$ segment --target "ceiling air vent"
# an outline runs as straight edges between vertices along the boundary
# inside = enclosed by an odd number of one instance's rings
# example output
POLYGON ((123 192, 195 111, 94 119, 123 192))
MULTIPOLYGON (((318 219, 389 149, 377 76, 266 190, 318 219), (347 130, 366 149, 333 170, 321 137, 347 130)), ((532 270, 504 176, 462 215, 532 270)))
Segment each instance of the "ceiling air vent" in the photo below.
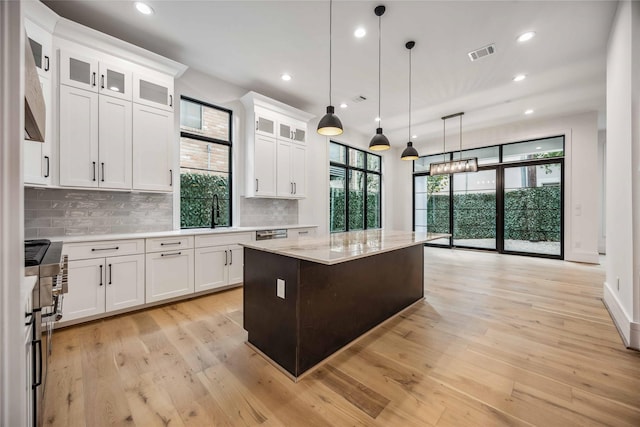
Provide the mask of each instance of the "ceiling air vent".
POLYGON ((364 101, 368 99, 367 98, 361 95, 360 95, 353 98, 352 97, 352 102, 355 103, 359 103, 364 101))
POLYGON ((489 45, 481 48, 474 51, 468 53, 468 55, 471 61, 475 61, 479 59, 490 55, 495 53, 495 44, 491 44, 489 45))

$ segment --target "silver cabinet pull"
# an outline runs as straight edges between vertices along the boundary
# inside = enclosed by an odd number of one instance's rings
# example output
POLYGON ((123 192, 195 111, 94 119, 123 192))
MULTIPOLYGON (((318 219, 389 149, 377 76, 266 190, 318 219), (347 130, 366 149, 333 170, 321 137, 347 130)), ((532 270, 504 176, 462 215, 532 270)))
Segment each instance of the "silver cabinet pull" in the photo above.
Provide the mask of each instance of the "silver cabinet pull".
POLYGON ((115 246, 117 247, 101 248, 92 248, 91 251, 93 252, 97 251, 114 250, 118 250, 119 248, 119 246, 115 246))
POLYGON ((177 242, 173 242, 165 243, 163 242, 159 245, 164 246, 179 245, 182 243, 179 241, 177 242))
POLYGON ((176 256, 181 255, 181 252, 178 252, 174 253, 165 253, 161 254, 161 257, 170 256, 176 256))

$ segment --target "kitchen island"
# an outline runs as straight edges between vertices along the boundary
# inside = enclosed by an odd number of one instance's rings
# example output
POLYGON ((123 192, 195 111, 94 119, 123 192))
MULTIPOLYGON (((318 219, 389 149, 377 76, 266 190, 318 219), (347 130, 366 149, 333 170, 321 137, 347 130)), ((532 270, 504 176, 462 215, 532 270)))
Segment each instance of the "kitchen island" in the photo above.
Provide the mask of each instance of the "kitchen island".
POLYGON ((369 330, 424 298, 424 269, 423 244, 447 235, 377 230, 367 230, 288 240, 257 241, 244 244, 244 327, 248 333, 248 343, 278 366, 294 380, 320 362, 369 330))

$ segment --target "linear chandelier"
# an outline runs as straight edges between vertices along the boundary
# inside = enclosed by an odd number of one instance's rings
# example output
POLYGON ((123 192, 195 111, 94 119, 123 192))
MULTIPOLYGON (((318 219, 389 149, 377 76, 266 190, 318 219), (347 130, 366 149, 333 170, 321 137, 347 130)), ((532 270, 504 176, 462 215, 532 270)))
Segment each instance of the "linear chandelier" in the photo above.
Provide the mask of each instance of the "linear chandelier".
POLYGON ((478 162, 477 157, 462 159, 462 118, 464 112, 457 113, 442 117, 443 123, 443 162, 435 163, 430 163, 430 175, 439 175, 455 173, 470 172, 477 172, 478 162), (459 147, 460 159, 456 160, 451 159, 447 161, 444 157, 446 154, 446 120, 455 117, 459 117, 460 130, 459 137, 459 147))

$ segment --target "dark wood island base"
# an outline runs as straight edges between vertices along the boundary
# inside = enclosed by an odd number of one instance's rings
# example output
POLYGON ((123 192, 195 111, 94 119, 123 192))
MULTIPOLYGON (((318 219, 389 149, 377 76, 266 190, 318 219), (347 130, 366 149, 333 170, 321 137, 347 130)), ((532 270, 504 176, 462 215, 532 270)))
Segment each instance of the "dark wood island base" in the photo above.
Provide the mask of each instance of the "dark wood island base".
POLYGON ((330 265, 245 247, 244 252, 244 327, 248 332, 248 342, 291 375, 295 379, 320 362, 371 329, 423 298, 424 294, 424 270, 423 243, 411 246, 330 265), (284 298, 277 296, 277 279, 284 280, 284 298))

